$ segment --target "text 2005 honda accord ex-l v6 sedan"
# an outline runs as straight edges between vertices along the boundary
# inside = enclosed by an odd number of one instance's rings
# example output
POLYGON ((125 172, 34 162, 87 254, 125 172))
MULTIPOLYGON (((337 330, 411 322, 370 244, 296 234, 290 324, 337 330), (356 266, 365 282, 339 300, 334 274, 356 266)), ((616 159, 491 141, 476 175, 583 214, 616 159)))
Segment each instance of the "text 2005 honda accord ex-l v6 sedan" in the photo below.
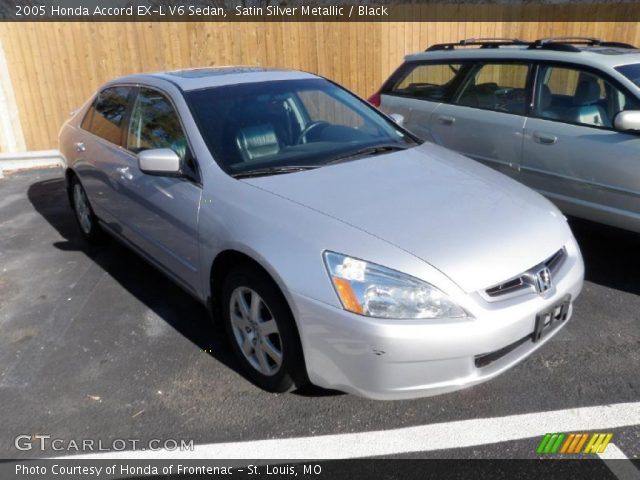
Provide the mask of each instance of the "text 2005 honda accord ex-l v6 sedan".
POLYGON ((332 82, 307 73, 246 68, 217 68, 128 76, 108 83, 64 125, 59 140, 66 161, 69 196, 82 232, 91 240, 103 229, 122 240, 215 311, 219 311, 235 353, 251 381, 270 391, 283 391, 306 382, 380 399, 419 397, 456 390, 494 377, 526 357, 559 331, 572 314, 572 303, 582 288, 584 268, 580 252, 563 215, 539 194, 492 170, 444 148, 418 140, 391 119, 332 82))

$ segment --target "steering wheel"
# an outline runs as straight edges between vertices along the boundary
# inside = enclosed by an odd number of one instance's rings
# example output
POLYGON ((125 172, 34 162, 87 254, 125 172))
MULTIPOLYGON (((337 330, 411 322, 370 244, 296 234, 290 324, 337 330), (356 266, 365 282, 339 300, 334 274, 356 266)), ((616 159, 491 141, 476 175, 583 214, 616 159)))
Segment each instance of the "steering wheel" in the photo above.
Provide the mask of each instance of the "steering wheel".
POLYGON ((308 133, 322 125, 327 126, 331 125, 325 121, 315 121, 308 124, 301 132, 296 140, 296 144, 306 143, 306 137, 308 133))

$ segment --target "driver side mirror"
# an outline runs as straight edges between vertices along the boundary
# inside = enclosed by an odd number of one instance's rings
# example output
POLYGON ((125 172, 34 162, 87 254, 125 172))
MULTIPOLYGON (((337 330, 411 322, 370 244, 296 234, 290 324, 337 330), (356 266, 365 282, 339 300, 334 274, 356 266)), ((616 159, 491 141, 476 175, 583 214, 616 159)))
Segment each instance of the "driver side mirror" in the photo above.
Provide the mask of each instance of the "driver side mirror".
POLYGON ((622 111, 617 114, 614 119, 614 125, 616 130, 624 132, 630 131, 631 132, 640 132, 640 111, 634 110, 630 110, 626 111, 622 111))
POLYGON ((388 115, 397 125, 402 126, 403 126, 404 122, 404 116, 398 113, 392 113, 388 115))
POLYGON ((181 174, 181 162, 179 157, 172 149, 166 148, 160 148, 141 151, 138 155, 138 161, 140 170, 144 173, 153 175, 174 176, 181 174))

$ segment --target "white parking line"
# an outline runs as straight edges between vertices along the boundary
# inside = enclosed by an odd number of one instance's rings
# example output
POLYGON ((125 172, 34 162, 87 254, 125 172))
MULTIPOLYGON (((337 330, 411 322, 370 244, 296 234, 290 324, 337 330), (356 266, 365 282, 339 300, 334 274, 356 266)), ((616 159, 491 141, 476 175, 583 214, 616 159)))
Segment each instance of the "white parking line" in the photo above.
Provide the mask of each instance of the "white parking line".
POLYGON ((616 445, 609 443, 604 453, 598 453, 598 455, 619 480, 640 480, 640 472, 626 456, 616 445))
MULTIPOLYGON (((189 451, 148 450, 96 453, 63 458, 107 459, 317 459, 341 459, 378 456, 461 448, 538 437, 550 432, 583 431, 609 429, 640 424, 640 402, 636 402, 514 415, 502 417, 465 420, 388 430, 279 439, 254 440, 242 442, 202 444, 189 451)), ((532 453, 537 445, 536 441, 531 442, 532 453)))

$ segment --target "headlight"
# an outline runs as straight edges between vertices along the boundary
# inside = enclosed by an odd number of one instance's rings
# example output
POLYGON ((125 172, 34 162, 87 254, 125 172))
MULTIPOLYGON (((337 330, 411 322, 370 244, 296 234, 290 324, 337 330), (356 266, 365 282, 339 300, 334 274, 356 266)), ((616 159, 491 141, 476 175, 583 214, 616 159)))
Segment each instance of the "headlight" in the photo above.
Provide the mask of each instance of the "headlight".
POLYGON ((435 287, 408 275, 374 264, 332 252, 324 252, 324 261, 336 291, 345 309, 352 312, 372 317, 383 318, 413 319, 454 318, 467 317, 466 312, 435 287))

